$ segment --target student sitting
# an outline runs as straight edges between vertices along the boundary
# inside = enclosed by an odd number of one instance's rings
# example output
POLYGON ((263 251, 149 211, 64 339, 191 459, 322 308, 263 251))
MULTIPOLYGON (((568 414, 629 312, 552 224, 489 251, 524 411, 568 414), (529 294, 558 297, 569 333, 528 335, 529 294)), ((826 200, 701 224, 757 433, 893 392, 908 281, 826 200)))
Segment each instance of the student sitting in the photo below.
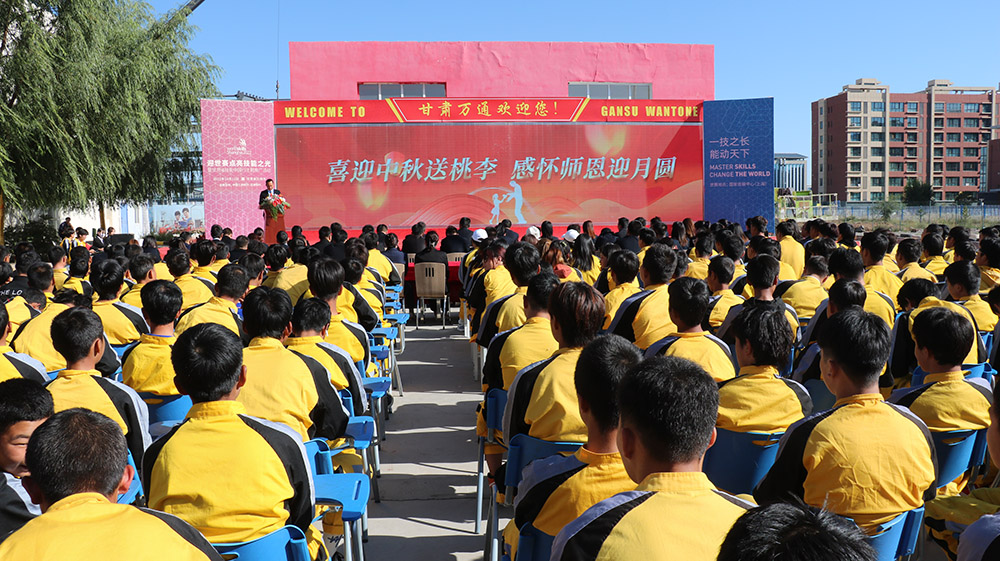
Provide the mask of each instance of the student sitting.
POLYGON ((65 282, 69 277, 68 268, 68 257, 67 252, 58 246, 54 246, 49 250, 48 257, 49 262, 52 266, 53 274, 53 279, 55 286, 55 290, 61 290, 65 282))
POLYGON ((191 397, 194 404, 183 422, 151 446, 143 466, 143 481, 148 491, 150 507, 176 516, 193 525, 213 543, 245 542, 264 536, 286 525, 295 525, 308 536, 311 555, 315 558, 322 548, 321 538, 310 523, 313 516, 311 468, 306 461, 300 435, 286 425, 250 416, 238 398, 248 378, 248 369, 243 364, 243 351, 240 339, 227 328, 211 323, 194 326, 178 338, 171 355, 178 390, 191 397), (197 454, 197 449, 225 455, 225 463, 207 462, 197 454), (253 492, 243 492, 244 486, 253 492))
POLYGON ((181 290, 184 297, 182 311, 197 305, 209 301, 214 294, 214 284, 209 280, 194 276, 191 272, 191 258, 189 254, 179 249, 172 249, 166 255, 164 260, 175 283, 181 290))
POLYGON ((53 270, 49 264, 38 260, 28 268, 26 273, 27 289, 7 302, 5 306, 12 332, 16 332, 20 325, 39 314, 42 309, 47 305, 54 292, 53 270), (32 292, 42 292, 44 296, 42 305, 37 309, 27 299, 32 292))
POLYGON ((142 289, 143 304, 142 311, 143 316, 151 331, 142 335, 138 343, 128 348, 122 356, 122 372, 123 382, 137 392, 150 393, 161 396, 172 396, 179 395, 174 383, 175 374, 170 361, 171 348, 175 342, 174 323, 180 313, 183 299, 181 291, 174 283, 164 280, 154 280, 145 284, 142 289))
POLYGON ((292 264, 288 265, 289 252, 288 248, 278 245, 271 245, 264 257, 269 270, 263 286, 281 289, 288 294, 294 305, 308 289, 306 260, 308 255, 305 247, 297 247, 291 252, 292 264))
POLYGON ((715 383, 700 367, 689 361, 673 357, 653 357, 630 369, 623 377, 617 393, 620 421, 618 443, 625 469, 639 488, 616 495, 593 506, 564 528, 556 537, 552 550, 552 561, 648 559, 681 559, 693 561, 715 560, 722 542, 735 521, 753 505, 716 489, 701 470, 705 452, 714 442, 718 394, 715 383))
POLYGON ((6 309, 0 306, 0 356, 0 382, 10 379, 26 378, 41 383, 48 382, 48 377, 44 365, 39 361, 26 354, 16 353, 7 341, 11 336, 11 327, 8 321, 6 309))
POLYGON ((822 378, 837 401, 832 409, 807 417, 790 427, 783 438, 774 465, 754 491, 754 498, 761 504, 787 500, 790 495, 800 497, 806 504, 852 518, 867 533, 871 534, 882 524, 902 513, 918 507, 935 496, 936 463, 934 446, 925 423, 904 408, 886 403, 879 392, 878 379, 889 353, 890 337, 888 326, 874 314, 852 308, 838 313, 828 320, 819 337, 822 378), (892 463, 886 464, 886 458, 894 458, 892 463))
POLYGON ((776 225, 775 230, 776 237, 781 249, 781 261, 789 266, 798 278, 805 274, 804 270, 806 258, 805 253, 805 248, 795 239, 796 231, 796 225, 794 220, 786 220, 776 225))
POLYGON ((790 503, 775 503, 750 510, 736 521, 720 548, 718 561, 852 561, 878 561, 878 554, 867 542, 864 535, 855 524, 827 510, 808 507, 798 502, 790 503))
POLYGON ((982 292, 987 292, 1000 284, 1000 238, 986 238, 981 242, 979 252, 976 257, 975 264, 980 267, 981 273, 981 284, 980 288, 982 292))
POLYGON ((191 246, 190 252, 190 256, 197 264, 191 272, 193 276, 210 284, 214 283, 213 266, 216 260, 217 251, 215 242, 208 239, 202 239, 191 246))
MULTIPOLYGON (((640 291, 636 278, 639 270, 639 261, 635 253, 618 249, 610 254, 608 258, 608 274, 612 288, 605 294, 605 301, 606 313, 603 327, 606 331, 610 326, 621 304, 627 299, 640 291)), ((615 247, 610 244, 608 246, 615 247)))
MULTIPOLYGON (((889 401, 906 407, 922 420, 932 432, 943 432, 960 430, 981 430, 989 426, 989 410, 993 400, 992 391, 987 381, 980 378, 965 380, 966 372, 962 370, 962 361, 969 352, 974 334, 972 324, 964 317, 946 308, 932 308, 920 314, 913 320, 912 329, 917 363, 927 374, 920 386, 894 391, 889 401)), ((957 495, 964 487, 967 479, 963 476, 957 481, 940 490, 938 495, 957 495)))
POLYGON ((121 290, 124 280, 124 271, 117 261, 108 259, 99 263, 92 269, 90 277, 91 283, 98 296, 98 301, 93 304, 93 310, 101 319, 105 332, 111 345, 118 346, 129 345, 139 340, 142 335, 149 332, 149 327, 143 317, 142 310, 124 303, 119 300, 117 295, 121 290))
POLYGON ((700 364, 718 383, 735 377, 734 361, 729 351, 729 347, 721 340, 705 331, 702 326, 709 304, 709 286, 703 281, 685 276, 669 284, 669 315, 671 320, 678 328, 677 332, 652 344, 646 351, 645 356, 665 355, 689 359, 700 364))
POLYGON ((701 232, 695 237, 694 247, 695 257, 688 266, 685 276, 703 280, 707 278, 708 274, 708 267, 712 254, 715 243, 715 237, 709 232, 701 232))
POLYGON ((42 513, 6 539, 0 547, 0 557, 6 561, 54 561, 64 559, 99 559, 111 561, 159 558, 183 561, 221 560, 222 558, 196 530, 180 519, 165 513, 114 503, 118 495, 128 491, 135 470, 127 464, 126 442, 114 421, 94 411, 75 408, 57 413, 36 429, 27 447, 26 460, 32 474, 25 479, 25 487, 34 502, 40 505, 42 513))
POLYGON ((800 280, 782 283, 778 287, 775 292, 775 297, 779 297, 786 303, 794 308, 801 322, 813 318, 822 302, 827 299, 827 291, 823 286, 829 274, 826 258, 818 256, 811 256, 804 265, 804 274, 800 280))
POLYGON ((153 260, 148 254, 141 253, 129 259, 128 271, 132 278, 135 282, 120 298, 122 302, 138 308, 142 308, 141 295, 141 289, 146 284, 157 278, 155 268, 155 264, 153 260))
POLYGON ((327 335, 324 340, 336 347, 345 350, 351 357, 352 361, 356 363, 360 362, 367 368, 370 361, 367 333, 361 325, 346 319, 337 306, 339 298, 343 291, 344 271, 341 265, 332 259, 321 257, 311 262, 308 266, 307 276, 310 286, 310 291, 318 298, 326 302, 331 308, 331 320, 327 335))
POLYGON ((359 238, 365 245, 369 254, 368 265, 377 270, 383 285, 397 285, 402 283, 402 279, 399 276, 391 260, 378 249, 379 236, 374 233, 365 233, 359 238))
POLYGON ((865 270, 863 280, 865 285, 876 291, 886 295, 894 301, 903 282, 899 277, 889 271, 884 265, 885 254, 889 244, 888 239, 885 235, 879 232, 868 232, 861 239, 861 254, 865 270))
POLYGON ((303 441, 316 437, 332 440, 343 436, 348 420, 348 416, 325 368, 311 357, 295 354, 284 347, 283 342, 291 333, 292 305, 287 293, 277 288, 259 287, 248 293, 243 305, 244 328, 252 340, 244 352, 244 361, 247 372, 247 381, 238 398, 248 413, 272 421, 286 424, 298 433, 303 441))
POLYGON ((798 382, 778 376, 778 370, 788 359, 792 344, 792 335, 780 311, 758 306, 743 309, 732 324, 737 359, 741 369, 735 378, 719 382, 719 409, 717 427, 731 431, 776 433, 784 432, 791 424, 812 413, 812 402, 806 389, 798 382))
POLYGON ((574 377, 580 412, 587 429, 587 442, 572 456, 558 455, 531 463, 524 469, 515 506, 515 514, 503 535, 510 559, 516 558, 518 530, 529 524, 538 530, 553 537, 593 505, 619 493, 635 489, 635 484, 625 470, 617 444, 620 415, 616 399, 617 386, 627 371, 641 361, 637 347, 615 334, 597 337, 583 349, 575 370, 574 377))
POLYGON ((753 288, 754 297, 747 299, 745 303, 731 307, 725 320, 716 333, 718 337, 730 345, 734 343, 732 328, 735 319, 746 307, 762 307, 783 311, 792 334, 793 345, 798 339, 799 320, 795 312, 794 308, 774 296, 779 281, 780 263, 775 257, 766 254, 757 256, 748 263, 746 277, 748 286, 753 288))
POLYGON ((176 331, 178 336, 191 327, 204 323, 216 323, 228 328, 240 337, 245 345, 249 344, 250 339, 243 329, 243 321, 240 316, 238 305, 248 293, 251 276, 249 272, 244 266, 236 264, 229 264, 219 271, 217 281, 214 286, 215 295, 206 302, 191 307, 184 311, 178 318, 176 331))
POLYGON ((909 238, 900 242, 897 247, 896 255, 896 259, 900 269, 899 273, 897 274, 903 283, 919 278, 928 280, 932 282, 937 282, 937 277, 925 268, 921 267, 919 263, 922 251, 920 240, 909 238))
POLYGON ((730 287, 735 271, 734 262, 728 257, 721 255, 712 258, 709 264, 709 271, 706 281, 712 294, 703 327, 707 330, 715 333, 725 320, 733 306, 741 305, 746 301, 743 297, 735 294, 730 287))
POLYGON ((989 304, 980 297, 981 272, 975 264, 969 261, 956 261, 945 269, 946 286, 949 294, 953 300, 968 309, 976 319, 978 331, 991 333, 995 330, 999 317, 994 313, 989 304))
POLYGON ((595 289, 584 283, 566 282, 554 289, 548 303, 552 334, 560 348, 549 358, 521 370, 510 385, 503 421, 504 442, 509 442, 514 435, 524 434, 547 441, 568 441, 583 442, 587 433, 580 415, 570 373, 574 371, 581 351, 596 335, 603 321, 604 309, 603 299, 595 289))
MULTIPOLYGON (((837 280, 843 279, 856 280, 864 284, 864 260, 859 252, 838 247, 829 257, 828 264, 830 275, 837 280)), ((887 295, 866 284, 867 297, 865 303, 864 309, 869 312, 874 313, 885 321, 890 328, 894 327, 896 311, 895 302, 887 295)))
POLYGON ((32 433, 38 426, 54 413, 52 397, 38 381, 16 378, 0 383, 0 470, 4 478, 0 481, 0 541, 10 533, 16 530, 41 513, 39 507, 30 500, 24 488, 23 478, 31 474, 25 462, 25 452, 32 433))
POLYGON ((495 325, 496 329, 494 333, 499 333, 519 327, 524 324, 526 320, 525 305, 524 301, 529 282, 540 270, 540 254, 534 246, 523 242, 517 242, 507 249, 504 258, 504 266, 509 272, 512 280, 517 287, 514 294, 504 300, 497 313, 495 325))
POLYGON ((676 331, 676 327, 663 312, 669 308, 668 282, 672 279, 677 262, 677 257, 673 250, 663 244, 655 243, 647 248, 640 267, 639 275, 645 290, 625 299, 619 307, 616 315, 608 328, 609 332, 614 333, 634 342, 641 349, 646 349, 655 342, 676 331))
POLYGON ((949 265, 943 256, 943 237, 939 234, 934 233, 923 236, 921 242, 923 250, 923 260, 921 265, 930 272, 937 276, 943 275, 945 268, 949 265))
MULTIPOLYGON (((840 311, 853 307, 863 308, 868 293, 860 281, 842 279, 835 282, 830 289, 828 299, 823 304, 824 315, 822 319, 827 319, 840 311)), ((814 380, 821 380, 820 363, 820 350, 816 340, 819 330, 813 331, 819 318, 815 318, 810 323, 802 339, 806 346, 798 356, 796 365, 791 378, 797 382, 804 383, 814 380)), ((827 408, 814 403, 815 409, 820 410, 827 408)), ((888 380, 885 385, 892 386, 888 380)))
POLYGON ((63 289, 71 289, 88 298, 92 297, 94 292, 90 282, 86 280, 89 272, 91 261, 91 255, 88 249, 83 246, 72 247, 69 253, 70 262, 69 269, 69 278, 66 279, 63 285, 63 289))

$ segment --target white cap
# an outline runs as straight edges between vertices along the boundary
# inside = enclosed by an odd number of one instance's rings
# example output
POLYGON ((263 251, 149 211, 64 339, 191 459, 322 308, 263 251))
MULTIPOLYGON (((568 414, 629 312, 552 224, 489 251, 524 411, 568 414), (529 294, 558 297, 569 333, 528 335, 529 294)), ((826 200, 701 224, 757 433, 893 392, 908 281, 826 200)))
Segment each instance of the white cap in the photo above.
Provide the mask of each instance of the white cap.
POLYGON ((530 226, 527 230, 527 235, 531 235, 537 238, 541 238, 541 233, 539 228, 535 226, 530 226))
POLYGON ((473 232, 472 237, 472 241, 477 242, 481 241, 489 237, 485 229, 478 229, 473 232))
POLYGON ((562 239, 568 242, 574 242, 577 237, 579 236, 579 232, 570 228, 562 237, 562 239))

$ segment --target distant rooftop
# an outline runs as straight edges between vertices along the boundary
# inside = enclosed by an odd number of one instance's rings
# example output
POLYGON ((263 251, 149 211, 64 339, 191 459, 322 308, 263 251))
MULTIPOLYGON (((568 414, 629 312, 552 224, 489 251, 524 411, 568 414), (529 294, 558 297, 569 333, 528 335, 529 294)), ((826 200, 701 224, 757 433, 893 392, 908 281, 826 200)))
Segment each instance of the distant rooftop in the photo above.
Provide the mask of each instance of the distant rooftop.
POLYGON ((774 156, 775 159, 807 159, 807 156, 801 154, 795 153, 775 153, 774 156))

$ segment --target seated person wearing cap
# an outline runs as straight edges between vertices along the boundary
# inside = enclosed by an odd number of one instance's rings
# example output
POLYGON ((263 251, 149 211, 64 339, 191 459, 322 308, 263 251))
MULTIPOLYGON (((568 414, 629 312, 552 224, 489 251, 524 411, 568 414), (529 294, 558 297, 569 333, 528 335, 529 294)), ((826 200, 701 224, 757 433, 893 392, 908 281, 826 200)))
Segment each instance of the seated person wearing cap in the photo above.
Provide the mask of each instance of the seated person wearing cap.
POLYGON ((635 490, 620 493, 593 506, 564 528, 555 538, 551 557, 552 561, 607 561, 628 559, 714 561, 725 537, 735 521, 753 505, 716 489, 701 470, 705 451, 714 443, 718 393, 716 383, 698 365, 684 359, 658 356, 647 359, 630 369, 623 377, 617 393, 620 421, 618 441, 623 463, 631 479, 639 485, 635 490))
POLYGON ((689 359, 700 364, 718 383, 735 377, 734 360, 730 353, 729 348, 724 342, 704 330, 702 326, 709 304, 709 288, 703 280, 685 277, 676 280, 669 285, 669 317, 678 329, 675 333, 654 343, 646 351, 645 356, 665 355, 689 359))
POLYGON ((31 473, 25 480, 25 487, 34 502, 40 505, 42 513, 7 538, 0 546, 0 557, 6 561, 52 561, 71 559, 195 561, 221 561, 221 557, 198 531, 177 517, 159 511, 115 503, 118 495, 128 491, 135 469, 127 463, 127 445, 117 423, 96 411, 74 408, 55 414, 35 430, 27 446, 26 460, 31 473))
POLYGON ((206 302, 190 307, 181 314, 177 321, 177 327, 176 331, 178 336, 191 327, 204 323, 216 323, 228 328, 238 335, 245 344, 249 344, 250 339, 243 328, 243 321, 240 316, 238 305, 248 293, 251 277, 250 272, 240 264, 228 264, 218 272, 217 280, 214 286, 215 295, 206 302))
POLYGON ((310 524, 314 514, 311 470, 299 435, 286 425, 250 416, 238 398, 249 374, 243 363, 242 342, 229 330, 215 323, 196 325, 179 337, 171 354, 177 388, 194 402, 184 422, 156 441, 149 449, 143 467, 143 482, 148 492, 150 507, 176 516, 193 525, 212 543, 246 542, 266 535, 286 525, 295 525, 307 535, 311 556, 315 559, 322 548, 321 536, 310 524), (225 462, 204 461, 202 449, 225 458, 225 462))
POLYGON ((41 514, 39 507, 31 501, 23 485, 23 478, 31 474, 25 462, 25 451, 33 431, 54 413, 52 395, 37 381, 19 378, 0 382, 0 473, 3 477, 0 481, 0 542, 10 533, 18 529, 31 519, 41 514))
POLYGON ((571 456, 558 455, 531 463, 524 469, 515 504, 515 514, 504 532, 505 551, 512 560, 516 557, 519 530, 529 525, 552 537, 593 505, 618 493, 634 489, 635 485, 626 471, 617 446, 619 411, 616 399, 617 388, 625 372, 640 362, 641 356, 636 347, 621 337, 609 334, 596 338, 583 349, 575 370, 574 377, 581 415, 587 428, 587 442, 571 456))
POLYGON ((996 327, 998 318, 988 303, 981 298, 980 293, 981 273, 978 266, 969 261, 956 261, 945 269, 946 286, 951 299, 971 311, 976 320, 977 328, 980 332, 992 333, 996 327))
POLYGON ((606 314, 603 329, 608 330, 619 308, 624 301, 641 290, 636 279, 639 269, 639 260, 633 252, 616 249, 607 257, 608 267, 607 267, 611 288, 605 295, 606 314))
POLYGON ((935 448, 926 424, 905 408, 885 402, 879 392, 879 377, 889 353, 890 333, 885 322, 873 314, 854 308, 838 312, 828 320, 819 337, 822 378, 837 401, 832 409, 817 413, 792 425, 782 438, 775 463, 753 493, 759 504, 788 500, 789 495, 797 496, 810 506, 827 509, 842 516, 850 517, 868 534, 874 533, 881 525, 902 513, 918 507, 935 496, 936 462, 935 448))
POLYGON ((657 341, 675 332, 677 328, 663 311, 669 309, 669 298, 668 285, 673 275, 678 260, 674 251, 664 244, 653 244, 647 248, 640 266, 639 275, 645 289, 624 300, 607 330, 635 343, 639 348, 644 350, 657 341))

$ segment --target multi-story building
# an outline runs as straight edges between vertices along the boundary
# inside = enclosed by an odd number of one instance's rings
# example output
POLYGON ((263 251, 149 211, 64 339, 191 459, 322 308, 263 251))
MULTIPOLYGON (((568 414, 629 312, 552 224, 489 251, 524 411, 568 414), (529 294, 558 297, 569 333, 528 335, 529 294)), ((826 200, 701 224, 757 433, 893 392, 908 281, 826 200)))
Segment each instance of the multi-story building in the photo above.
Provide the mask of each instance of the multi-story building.
POLYGON ((779 193, 786 189, 791 192, 804 191, 809 189, 806 180, 807 156, 795 153, 774 153, 774 184, 779 193))
POLYGON ((844 86, 841 94, 812 102, 812 183, 814 192, 836 194, 841 201, 864 202, 900 198, 908 178, 931 183, 938 200, 954 200, 959 193, 986 191, 988 186, 987 169, 990 140, 996 137, 997 89, 981 87, 957 87, 947 80, 931 80, 924 91, 906 94, 890 93, 890 87, 874 79, 858 79, 854 84, 844 86))

